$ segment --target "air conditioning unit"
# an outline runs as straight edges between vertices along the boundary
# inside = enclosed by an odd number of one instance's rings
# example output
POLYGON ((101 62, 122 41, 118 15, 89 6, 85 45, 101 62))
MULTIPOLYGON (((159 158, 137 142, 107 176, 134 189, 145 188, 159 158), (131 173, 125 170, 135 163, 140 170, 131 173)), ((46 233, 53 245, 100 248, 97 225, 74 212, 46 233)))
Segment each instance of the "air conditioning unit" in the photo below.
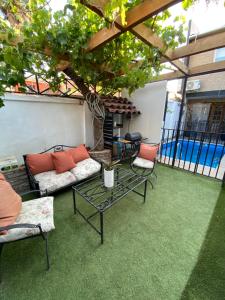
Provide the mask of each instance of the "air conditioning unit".
POLYGON ((191 81, 188 81, 187 84, 186 91, 188 92, 195 91, 200 89, 200 80, 195 80, 191 81))

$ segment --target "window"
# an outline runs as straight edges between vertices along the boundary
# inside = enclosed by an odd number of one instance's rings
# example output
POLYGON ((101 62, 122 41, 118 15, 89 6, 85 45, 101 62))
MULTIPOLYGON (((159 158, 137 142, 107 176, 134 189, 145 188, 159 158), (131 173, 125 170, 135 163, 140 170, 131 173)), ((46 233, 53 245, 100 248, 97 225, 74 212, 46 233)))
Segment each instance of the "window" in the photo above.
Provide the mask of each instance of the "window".
POLYGON ((225 59, 225 48, 219 48, 221 49, 217 49, 215 50, 215 54, 214 61, 216 62, 220 61, 224 61, 225 59))

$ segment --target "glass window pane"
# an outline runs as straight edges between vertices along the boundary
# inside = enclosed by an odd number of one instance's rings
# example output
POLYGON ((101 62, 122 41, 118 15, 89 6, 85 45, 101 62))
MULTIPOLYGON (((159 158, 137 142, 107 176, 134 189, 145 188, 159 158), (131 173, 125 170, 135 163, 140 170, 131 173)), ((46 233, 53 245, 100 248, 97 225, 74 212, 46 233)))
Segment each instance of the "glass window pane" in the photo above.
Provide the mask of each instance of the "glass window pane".
POLYGON ((216 49, 215 52, 215 62, 220 61, 221 61, 225 60, 225 48, 220 48, 222 49, 216 49))

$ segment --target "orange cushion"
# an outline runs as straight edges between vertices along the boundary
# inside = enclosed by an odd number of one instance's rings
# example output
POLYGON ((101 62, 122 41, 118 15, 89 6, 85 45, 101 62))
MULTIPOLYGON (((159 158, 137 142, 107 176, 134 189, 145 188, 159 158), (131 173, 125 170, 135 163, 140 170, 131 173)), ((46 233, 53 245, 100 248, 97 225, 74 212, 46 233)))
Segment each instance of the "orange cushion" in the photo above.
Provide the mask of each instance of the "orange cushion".
POLYGON ((41 154, 28 154, 26 158, 26 161, 33 175, 49 171, 54 170, 54 166, 52 158, 51 153, 45 153, 41 154))
POLYGON ((0 174, 0 180, 6 180, 5 176, 1 173, 0 174))
POLYGON ((70 153, 67 152, 69 151, 61 151, 63 152, 58 152, 52 153, 52 155, 54 166, 57 174, 58 173, 62 173, 67 171, 70 170, 76 166, 75 162, 74 162, 73 158, 70 153))
POLYGON ((159 150, 159 146, 158 145, 154 145, 153 147, 153 145, 145 144, 142 143, 140 147, 139 155, 138 156, 142 158, 147 160, 154 161, 155 157, 156 159, 158 148, 159 150))
MULTIPOLYGON (((10 225, 14 223, 16 219, 20 212, 22 204, 21 198, 13 189, 10 184, 6 181, 0 180, 0 227, 10 225)), ((8 233, 4 231, 0 233, 0 234, 4 234, 8 233)))
POLYGON ((67 152, 71 154, 73 158, 75 163, 79 162, 86 159, 90 157, 90 156, 86 148, 83 144, 82 144, 75 148, 72 148, 66 151, 67 152))

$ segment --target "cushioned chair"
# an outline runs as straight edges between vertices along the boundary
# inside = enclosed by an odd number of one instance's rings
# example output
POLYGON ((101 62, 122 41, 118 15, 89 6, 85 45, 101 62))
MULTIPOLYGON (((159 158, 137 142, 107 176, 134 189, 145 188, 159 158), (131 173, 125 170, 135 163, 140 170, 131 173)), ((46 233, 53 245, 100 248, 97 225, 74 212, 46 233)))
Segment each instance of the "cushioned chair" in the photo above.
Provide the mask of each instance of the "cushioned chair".
POLYGON ((4 244, 11 243, 17 241, 35 237, 41 236, 45 243, 45 249, 47 261, 47 271, 50 267, 49 257, 48 250, 48 240, 47 233, 54 229, 53 204, 53 197, 45 197, 39 198, 32 200, 27 201, 32 195, 32 198, 38 196, 40 192, 39 190, 29 192, 22 195, 22 207, 21 211, 14 224, 8 226, 0 227, 0 233, 7 230, 7 233, 0 235, 0 260, 4 244))
POLYGON ((153 189, 154 187, 153 183, 151 180, 153 174, 157 179, 157 176, 155 172, 155 168, 157 161, 157 155, 160 145, 159 143, 150 143, 146 142, 144 143, 140 143, 137 147, 136 151, 132 156, 130 163, 131 168, 134 173, 148 178, 148 181, 151 185, 153 189), (145 144, 145 153, 142 154, 141 148, 143 144, 144 146, 145 144), (149 152, 153 150, 151 154, 150 153, 148 155, 148 149, 149 147, 149 152))

